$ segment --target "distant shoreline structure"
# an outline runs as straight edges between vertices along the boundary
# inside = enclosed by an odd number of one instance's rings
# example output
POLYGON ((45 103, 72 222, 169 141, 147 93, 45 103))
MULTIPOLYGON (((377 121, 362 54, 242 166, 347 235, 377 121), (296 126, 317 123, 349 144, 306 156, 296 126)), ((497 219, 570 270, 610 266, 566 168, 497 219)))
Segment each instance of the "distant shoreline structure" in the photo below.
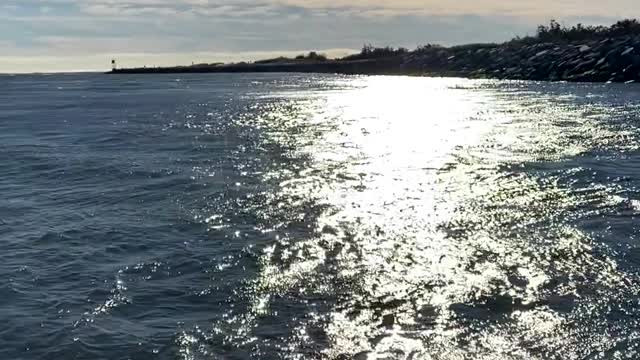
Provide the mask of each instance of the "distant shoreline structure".
POLYGON ((528 80, 601 82, 640 82, 640 23, 636 20, 622 20, 609 27, 576 25, 570 28, 563 27, 553 19, 548 26, 539 26, 535 36, 519 38, 500 44, 473 44, 449 47, 428 44, 411 51, 401 48, 364 46, 360 53, 337 59, 329 59, 315 52, 293 58, 278 58, 259 61, 224 64, 220 63, 170 67, 112 68, 111 74, 209 73, 291 72, 384 75, 450 76, 455 77, 528 80))

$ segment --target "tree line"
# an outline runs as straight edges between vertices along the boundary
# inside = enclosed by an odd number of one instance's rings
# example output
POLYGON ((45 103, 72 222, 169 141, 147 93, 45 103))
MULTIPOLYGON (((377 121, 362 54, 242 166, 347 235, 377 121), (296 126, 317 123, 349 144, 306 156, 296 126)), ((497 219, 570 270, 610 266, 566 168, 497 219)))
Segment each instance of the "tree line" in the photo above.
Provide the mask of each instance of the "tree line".
MULTIPOLYGON (((596 39, 613 38, 623 36, 640 36, 640 22, 634 19, 621 20, 610 26, 596 25, 584 25, 579 23, 570 27, 561 24, 555 20, 551 20, 548 25, 538 25, 534 36, 517 37, 506 43, 516 46, 524 44, 534 44, 544 42, 571 42, 596 39)), ((444 47, 436 44, 419 45, 415 50, 410 50, 404 47, 395 48, 390 46, 377 47, 366 43, 358 53, 334 60, 341 61, 347 61, 377 59, 405 55, 411 53, 427 53, 444 47)), ((302 54, 293 58, 280 57, 271 59, 255 61, 254 64, 262 64, 292 62, 321 62, 330 61, 326 55, 312 51, 306 54, 302 54)), ((474 50, 499 46, 494 44, 471 44, 454 46, 453 49, 469 49, 474 50)))
POLYGON ((640 35, 640 22, 635 19, 626 19, 617 22, 611 26, 593 25, 584 25, 580 23, 570 27, 562 25, 555 20, 551 20, 548 25, 538 25, 535 36, 530 36, 523 38, 516 37, 513 41, 526 41, 533 42, 537 41, 548 42, 560 42, 564 41, 569 42, 573 41, 588 40, 596 38, 602 38, 640 35))

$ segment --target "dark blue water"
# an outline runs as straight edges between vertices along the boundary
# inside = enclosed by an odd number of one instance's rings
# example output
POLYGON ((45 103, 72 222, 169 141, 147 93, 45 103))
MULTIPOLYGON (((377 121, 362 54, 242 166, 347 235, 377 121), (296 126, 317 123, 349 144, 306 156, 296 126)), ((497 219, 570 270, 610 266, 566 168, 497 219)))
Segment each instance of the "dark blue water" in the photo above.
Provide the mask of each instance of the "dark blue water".
POLYGON ((629 85, 561 84, 392 77, 353 77, 293 74, 116 76, 81 74, 0 76, 0 359, 632 359, 640 356, 640 87, 629 85))

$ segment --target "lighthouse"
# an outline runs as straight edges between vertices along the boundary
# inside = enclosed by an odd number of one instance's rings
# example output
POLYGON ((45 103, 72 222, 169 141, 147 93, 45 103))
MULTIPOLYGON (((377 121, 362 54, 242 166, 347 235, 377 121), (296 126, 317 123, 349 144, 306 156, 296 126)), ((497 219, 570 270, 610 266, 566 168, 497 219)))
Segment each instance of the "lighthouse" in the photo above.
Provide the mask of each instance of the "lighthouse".
POLYGON ((117 70, 116 60, 114 59, 111 60, 112 69, 113 71, 117 70))

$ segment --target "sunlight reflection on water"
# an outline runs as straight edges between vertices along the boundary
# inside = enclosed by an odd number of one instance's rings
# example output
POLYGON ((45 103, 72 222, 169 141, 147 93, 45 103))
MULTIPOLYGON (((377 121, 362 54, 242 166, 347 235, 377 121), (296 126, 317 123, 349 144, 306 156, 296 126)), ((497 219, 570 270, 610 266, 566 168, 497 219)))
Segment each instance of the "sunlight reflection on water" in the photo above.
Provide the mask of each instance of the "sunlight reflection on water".
POLYGON ((0 107, 0 193, 5 197, 0 206, 0 272, 8 276, 0 287, 1 359, 392 359, 559 359, 582 360, 636 359, 640 348, 640 220, 640 87, 636 85, 520 82, 398 77, 365 77, 312 74, 191 74, 118 77, 97 74, 26 75, 4 80, 0 92, 6 100, 0 107))
POLYGON ((260 251, 258 276, 244 290, 250 304, 245 311, 231 310, 227 325, 217 329, 233 345, 250 348, 257 357, 267 347, 275 348, 286 358, 371 359, 512 359, 581 358, 605 348, 615 339, 597 327, 608 306, 602 298, 623 297, 637 290, 611 257, 594 252, 591 236, 573 224, 575 220, 617 204, 611 201, 615 189, 590 182, 574 188, 571 180, 588 175, 584 166, 543 166, 598 149, 637 151, 637 133, 612 128, 606 121, 613 110, 594 105, 576 106, 575 100, 530 92, 518 82, 496 87, 493 83, 464 80, 391 77, 340 78, 339 89, 304 92, 286 91, 269 95, 282 101, 258 106, 257 115, 240 119, 241 125, 261 129, 263 146, 278 147, 284 155, 262 174, 263 181, 278 189, 250 203, 262 230, 277 234, 275 241, 260 251), (266 326, 289 328, 287 338, 264 335, 266 326))

